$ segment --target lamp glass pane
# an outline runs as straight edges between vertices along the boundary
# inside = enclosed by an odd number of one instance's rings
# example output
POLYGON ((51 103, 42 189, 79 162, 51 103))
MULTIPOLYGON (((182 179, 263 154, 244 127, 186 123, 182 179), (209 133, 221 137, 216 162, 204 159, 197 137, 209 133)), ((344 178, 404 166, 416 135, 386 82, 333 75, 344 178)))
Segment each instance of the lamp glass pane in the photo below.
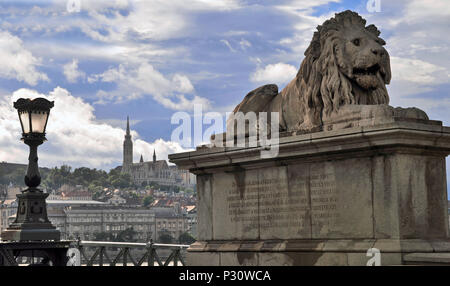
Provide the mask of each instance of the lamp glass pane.
POLYGON ((20 118, 23 130, 23 133, 29 133, 30 131, 29 117, 29 113, 26 111, 22 111, 24 112, 20 112, 20 118))
POLYGON ((45 124, 47 119, 48 113, 43 111, 34 111, 31 113, 32 131, 32 132, 37 133, 43 133, 45 132, 44 127, 45 129, 45 124))

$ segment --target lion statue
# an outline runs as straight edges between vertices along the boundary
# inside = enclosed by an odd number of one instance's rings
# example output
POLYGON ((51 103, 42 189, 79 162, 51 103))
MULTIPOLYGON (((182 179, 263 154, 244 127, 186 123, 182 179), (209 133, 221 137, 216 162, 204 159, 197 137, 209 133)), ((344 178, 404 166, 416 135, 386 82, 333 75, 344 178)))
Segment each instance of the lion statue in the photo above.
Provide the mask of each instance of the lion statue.
POLYGON ((390 57, 384 46, 386 41, 379 37, 380 31, 373 25, 366 26, 366 21, 355 12, 347 10, 324 22, 314 34, 311 43, 304 53, 305 57, 295 78, 279 93, 276 85, 265 85, 249 93, 233 112, 280 112, 280 131, 309 130, 322 126, 323 120, 335 113, 344 105, 376 105, 389 103, 389 98, 386 86, 391 81, 390 57))

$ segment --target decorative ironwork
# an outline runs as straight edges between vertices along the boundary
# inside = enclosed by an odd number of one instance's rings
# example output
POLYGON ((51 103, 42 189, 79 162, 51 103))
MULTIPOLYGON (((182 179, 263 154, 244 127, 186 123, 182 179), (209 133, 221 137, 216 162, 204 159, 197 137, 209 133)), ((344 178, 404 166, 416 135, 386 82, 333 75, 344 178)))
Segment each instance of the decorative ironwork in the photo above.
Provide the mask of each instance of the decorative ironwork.
POLYGON ((25 263, 30 265, 63 266, 67 265, 68 258, 66 255, 72 241, 34 241, 20 242, 2 241, 0 244, 0 266, 17 266, 20 264, 24 264, 23 260, 26 259, 25 263))
POLYGON ((100 266, 105 266, 106 262, 110 266, 115 266, 119 263, 126 267, 130 262, 135 266, 143 266, 145 262, 149 266, 161 266, 170 266, 172 262, 172 266, 186 266, 183 256, 184 252, 190 245, 172 244, 165 244, 153 243, 153 241, 146 243, 116 242, 92 241, 84 241, 78 240, 74 246, 79 250, 82 260, 86 266, 92 266, 96 264, 100 266), (157 249, 165 249, 163 248, 171 250, 167 258, 164 259, 158 254, 157 249), (139 255, 138 259, 135 259, 131 254, 131 249, 145 249, 143 254, 139 255), (111 256, 107 251, 108 248, 116 248, 120 250, 115 256, 111 256), (95 249, 92 255, 87 254, 86 249, 91 248, 95 249))

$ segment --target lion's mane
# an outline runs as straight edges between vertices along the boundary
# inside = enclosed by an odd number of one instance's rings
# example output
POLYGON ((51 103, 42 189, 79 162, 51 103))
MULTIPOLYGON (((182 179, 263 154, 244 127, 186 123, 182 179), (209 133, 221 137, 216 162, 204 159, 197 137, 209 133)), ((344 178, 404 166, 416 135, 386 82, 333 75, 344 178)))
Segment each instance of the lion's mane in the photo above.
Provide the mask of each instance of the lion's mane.
MULTIPOLYGON (((289 116, 297 117, 293 126, 294 120, 282 118, 284 129, 291 130, 306 129, 322 125, 322 116, 328 116, 333 112, 337 112, 340 106, 350 104, 361 104, 359 99, 352 91, 352 84, 349 78, 341 71, 342 67, 347 68, 344 60, 336 51, 342 46, 341 32, 345 29, 361 28, 377 37, 384 46, 385 41, 378 37, 380 33, 374 25, 365 26, 366 21, 356 13, 351 11, 345 11, 326 21, 318 27, 308 48, 304 53, 305 57, 295 79, 281 91, 281 101, 278 108, 284 117, 289 116)), ((389 74, 384 78, 378 76, 380 83, 378 88, 370 91, 371 95, 364 104, 389 104, 389 97, 385 86, 390 80, 389 57, 386 64, 389 74)))

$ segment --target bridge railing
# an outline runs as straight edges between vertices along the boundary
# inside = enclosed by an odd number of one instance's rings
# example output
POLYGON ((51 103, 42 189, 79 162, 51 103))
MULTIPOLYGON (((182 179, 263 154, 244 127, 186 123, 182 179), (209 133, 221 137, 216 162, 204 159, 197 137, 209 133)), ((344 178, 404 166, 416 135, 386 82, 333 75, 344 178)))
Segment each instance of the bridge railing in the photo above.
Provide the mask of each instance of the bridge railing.
MULTIPOLYGON (((150 242, 146 243, 118 242, 94 241, 83 241, 79 240, 72 245, 79 251, 80 260, 78 265, 95 266, 93 265, 103 266, 107 265, 112 266, 118 266, 119 263, 123 266, 131 265, 138 266, 185 266, 184 256, 185 252, 189 245, 175 244, 163 244, 150 242), (140 254, 133 257, 132 252, 133 249, 141 249, 140 254), (168 257, 162 257, 159 252, 163 250, 168 250, 168 257), (108 253, 107 249, 118 249, 117 253, 108 253)), ((69 249, 69 260, 71 259, 75 260, 75 253, 69 249)))

